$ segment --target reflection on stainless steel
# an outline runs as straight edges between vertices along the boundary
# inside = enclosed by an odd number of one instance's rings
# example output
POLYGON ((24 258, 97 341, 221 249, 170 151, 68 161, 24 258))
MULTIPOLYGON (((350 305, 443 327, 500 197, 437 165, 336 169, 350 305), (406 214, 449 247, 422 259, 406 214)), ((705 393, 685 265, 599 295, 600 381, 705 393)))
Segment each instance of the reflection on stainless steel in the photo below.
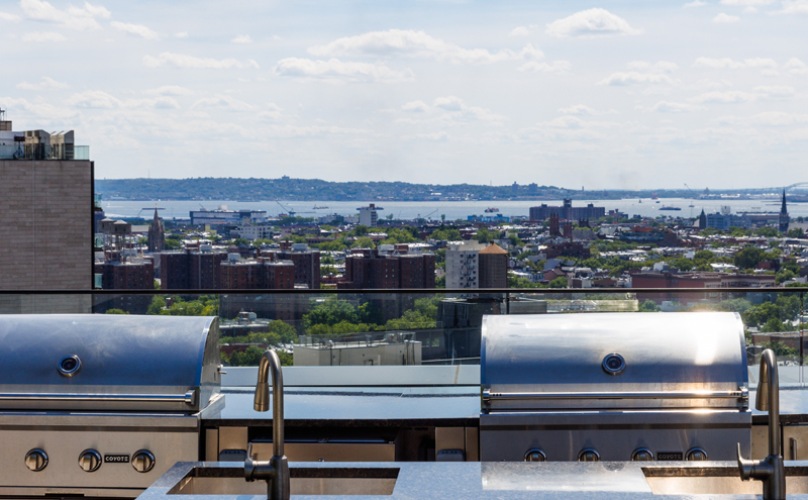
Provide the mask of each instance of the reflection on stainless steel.
POLYGON ((202 416, 221 406, 217 317, 189 317, 75 314, 71 315, 45 314, 40 315, 0 315, 0 442, 4 443, 0 459, 0 496, 14 498, 46 495, 80 497, 135 497, 179 460, 198 460, 202 416))
POLYGON ((533 450, 541 450, 548 461, 706 460, 734 460, 734 442, 742 442, 747 450, 751 442, 751 414, 749 410, 745 342, 740 317, 734 313, 592 313, 584 314, 485 316, 482 330, 481 377, 480 456, 483 461, 517 461, 534 459, 533 450))
POLYGON ((288 462, 284 452, 283 382, 281 363, 276 353, 268 348, 264 353, 260 361, 254 399, 254 410, 264 412, 268 410, 269 391, 268 376, 272 373, 273 403, 273 455, 269 461, 258 461, 253 458, 252 443, 248 443, 247 457, 244 467, 244 475, 248 482, 258 479, 267 481, 267 500, 286 500, 290 498, 290 479, 288 462))
POLYGON ((785 474, 780 438, 779 409, 779 376, 775 353, 770 349, 765 349, 761 355, 759 381, 756 402, 756 409, 763 411, 768 411, 768 456, 760 461, 747 460, 742 457, 740 443, 737 449, 737 460, 739 470, 742 480, 755 479, 763 481, 763 499, 784 499, 786 495, 785 474))

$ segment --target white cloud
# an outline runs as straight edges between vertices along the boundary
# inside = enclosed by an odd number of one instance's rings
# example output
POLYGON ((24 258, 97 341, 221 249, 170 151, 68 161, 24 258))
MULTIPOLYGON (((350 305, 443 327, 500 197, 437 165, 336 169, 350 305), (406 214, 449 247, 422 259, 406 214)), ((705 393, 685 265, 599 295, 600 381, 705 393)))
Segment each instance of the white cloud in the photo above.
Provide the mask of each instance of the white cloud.
POLYGON ((505 120, 503 117, 495 114, 484 108, 467 105, 463 100, 455 96, 444 96, 436 98, 433 102, 433 107, 449 114, 455 119, 468 120, 476 120, 498 124, 505 120))
POLYGON ((465 63, 491 63, 509 60, 528 59, 537 59, 543 57, 542 52, 531 45, 527 45, 517 52, 509 50, 505 50, 494 53, 484 49, 467 49, 431 36, 421 31, 390 29, 392 30, 370 32, 355 36, 339 38, 330 43, 309 48, 309 53, 322 57, 353 56, 370 56, 375 57, 404 56, 426 58, 458 64, 465 63))
POLYGON ((730 24, 739 22, 740 18, 737 16, 730 15, 722 12, 718 14, 714 17, 712 21, 717 24, 730 24))
POLYGON ((656 73, 644 73, 633 71, 628 72, 617 72, 610 75, 606 78, 598 83, 599 85, 618 86, 624 86, 640 84, 672 84, 673 82, 668 76, 656 73))
POLYGON ((186 32, 178 32, 174 34, 174 37, 178 39, 187 39, 189 36, 190 35, 186 32))
POLYGON ((159 38, 157 33, 144 25, 125 23, 114 21, 109 25, 117 30, 149 40, 155 40, 159 38))
POLYGON ((99 109, 112 109, 121 107, 121 101, 108 93, 98 90, 93 90, 75 94, 66 100, 68 105, 80 108, 99 109))
POLYGON ((22 82, 16 85, 17 88, 23 90, 33 90, 37 91, 42 90, 52 90, 64 88, 68 86, 65 84, 57 81, 49 77, 43 77, 40 82, 36 83, 22 82))
POLYGON ((210 97, 199 99, 192 105, 192 109, 197 109, 201 108, 208 109, 217 109, 237 111, 250 111, 255 110, 253 106, 243 101, 239 100, 227 95, 219 95, 221 96, 210 97))
POLYGON ((523 72, 538 73, 567 73, 571 68, 571 62, 560 60, 558 61, 549 62, 539 61, 533 61, 527 62, 519 66, 518 70, 523 72))
POLYGON ((797 58, 790 58, 783 66, 784 70, 791 74, 798 75, 803 75, 808 74, 808 66, 804 62, 797 58))
POLYGON ((772 4, 776 0, 721 0, 720 4, 724 5, 746 7, 752 7, 763 6, 772 4))
POLYGON ((696 105, 684 103, 665 101, 659 101, 647 111, 663 113, 682 113, 695 111, 701 109, 701 107, 696 105))
POLYGON ((417 101, 412 101, 405 104, 401 106, 401 110, 406 112, 415 113, 424 113, 429 110, 429 106, 424 102, 420 100, 415 100, 417 101))
POLYGON ((77 15, 83 15, 88 14, 94 17, 98 17, 106 19, 110 18, 111 14, 108 9, 102 6, 95 6, 85 1, 83 9, 78 9, 71 6, 68 10, 73 13, 77 15))
POLYGON ((634 28, 624 19, 604 9, 594 8, 575 13, 569 16, 555 21, 547 25, 546 33, 552 37, 590 37, 608 35, 637 35, 641 31, 634 28))
POLYGON ((509 34, 510 37, 526 37, 532 34, 532 30, 530 27, 524 26, 520 26, 513 29, 509 34))
POLYGON ((654 63, 650 63, 645 61, 633 61, 628 64, 629 69, 646 71, 650 70, 653 71, 667 73, 671 73, 679 69, 679 67, 676 63, 668 61, 658 61, 654 63))
POLYGON ((144 56, 143 61, 145 66, 154 68, 168 65, 184 69, 215 69, 219 70, 238 69, 259 69, 259 64, 253 60, 241 61, 232 58, 222 59, 204 58, 183 54, 164 52, 156 56, 144 56))
POLYGON ((62 42, 67 40, 67 37, 59 33, 53 32, 32 32, 23 34, 22 41, 28 43, 45 43, 62 42))
POLYGON ((772 99, 787 99, 795 96, 796 92, 794 88, 789 86, 759 86, 754 89, 758 95, 765 98, 772 99))
POLYGON ((761 68, 768 69, 774 69, 778 66, 775 60, 767 58, 753 58, 742 60, 736 60, 729 58, 716 58, 698 57, 694 63, 694 67, 700 67, 716 69, 757 69, 761 68))
POLYGON ((683 5, 684 8, 688 8, 701 7, 705 6, 707 4, 703 1, 699 0, 694 0, 683 5))
POLYGON ((796 114, 781 112, 762 112, 751 117, 751 120, 756 124, 775 127, 791 126, 804 124, 808 124, 808 114, 796 114))
POLYGON ((288 58, 278 61, 274 70, 277 75, 282 76, 311 79, 320 79, 332 81, 381 82, 385 83, 407 81, 411 80, 413 76, 411 71, 396 71, 384 65, 342 61, 334 58, 327 60, 317 60, 298 58, 288 58))
POLYGON ((78 30, 97 29, 101 27, 95 18, 100 18, 105 19, 110 17, 110 12, 102 6, 95 6, 86 1, 83 7, 70 6, 66 11, 58 9, 48 2, 43 0, 20 0, 20 6, 25 16, 30 19, 37 21, 53 23, 72 29, 78 30))
POLYGON ((783 0, 782 9, 778 12, 785 14, 808 14, 808 0, 783 0))
POLYGON ((251 44, 252 40, 250 36, 248 35, 239 35, 231 39, 231 43, 236 44, 251 44))
POLYGON ((148 90, 145 92, 147 95, 170 96, 180 96, 193 94, 192 90, 185 87, 174 85, 167 86, 163 86, 153 89, 148 90))
POLYGON ((585 105, 581 104, 571 106, 564 108, 560 108, 558 111, 559 113, 567 115, 588 116, 593 116, 597 114, 595 110, 585 105))
MULTIPOLYGON (((449 122, 454 123, 476 121, 500 126, 504 121, 504 117, 500 116, 485 108, 468 105, 463 99, 453 95, 436 97, 431 104, 418 100, 405 103, 399 109, 408 114, 411 118, 418 115, 420 121, 424 118, 435 121, 449 122)), ((410 123, 422 123, 406 119, 410 123)))
POLYGON ((692 99, 693 102, 700 103, 744 103, 756 100, 756 95, 752 93, 740 91, 715 91, 704 93, 692 99))
POLYGON ((147 107, 155 109, 180 109, 179 103, 174 99, 170 97, 166 96, 161 96, 154 99, 141 101, 147 107))
POLYGON ((273 103, 268 103, 265 110, 260 111, 258 114, 259 118, 266 120, 274 121, 278 121, 283 117, 282 110, 277 104, 273 103))
POLYGON ((14 22, 18 22, 20 21, 20 17, 18 15, 0 11, 0 21, 14 22))

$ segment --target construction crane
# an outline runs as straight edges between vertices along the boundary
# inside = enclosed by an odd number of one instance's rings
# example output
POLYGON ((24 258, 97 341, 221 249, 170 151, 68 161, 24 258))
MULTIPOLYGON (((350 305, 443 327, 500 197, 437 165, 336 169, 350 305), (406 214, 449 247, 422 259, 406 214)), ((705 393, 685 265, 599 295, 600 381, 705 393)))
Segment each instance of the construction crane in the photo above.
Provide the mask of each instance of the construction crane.
POLYGON ((292 217, 296 214, 296 212, 290 208, 287 207, 280 203, 280 201, 276 200, 274 201, 280 206, 282 210, 292 217))
POLYGON ((437 207, 436 209, 432 211, 424 217, 424 219, 428 219, 439 210, 437 207))

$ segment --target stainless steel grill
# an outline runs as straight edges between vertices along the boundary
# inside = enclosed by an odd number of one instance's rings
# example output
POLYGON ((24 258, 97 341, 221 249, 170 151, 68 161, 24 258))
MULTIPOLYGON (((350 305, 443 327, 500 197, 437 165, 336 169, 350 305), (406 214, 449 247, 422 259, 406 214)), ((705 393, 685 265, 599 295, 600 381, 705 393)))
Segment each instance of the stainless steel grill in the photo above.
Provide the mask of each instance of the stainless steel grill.
POLYGON ((0 496, 68 496, 135 497, 177 461, 199 459, 201 416, 219 406, 220 366, 218 348, 218 319, 209 317, 132 316, 120 315, 0 315, 0 439, 4 449, 0 456, 0 496))
POLYGON ((737 313, 589 313, 579 314, 485 316, 482 327, 480 448, 481 460, 673 460, 734 459, 736 441, 749 450, 752 418, 748 408, 748 383, 743 326, 737 313))

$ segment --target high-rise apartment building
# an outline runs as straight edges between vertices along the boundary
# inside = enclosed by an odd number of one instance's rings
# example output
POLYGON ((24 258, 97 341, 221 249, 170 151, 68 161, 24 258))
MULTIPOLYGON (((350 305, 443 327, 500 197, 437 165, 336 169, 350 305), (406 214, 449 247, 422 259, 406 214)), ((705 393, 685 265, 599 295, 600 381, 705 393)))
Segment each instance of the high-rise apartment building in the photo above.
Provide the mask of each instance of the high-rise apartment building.
POLYGON ((478 258, 479 274, 479 288, 507 288, 508 252, 499 246, 493 243, 488 246, 479 252, 478 258))
POLYGON ((507 288, 508 252, 495 244, 486 245, 473 241, 465 241, 463 242, 450 242, 446 249, 446 260, 445 264, 446 280, 446 288, 507 288))
POLYGON ((173 251, 160 253, 160 269, 161 289, 166 290, 199 289, 214 289, 219 287, 219 265, 227 259, 227 253, 223 251, 214 249, 208 245, 203 245, 197 250, 173 251))
POLYGON ((382 207, 378 207, 372 203, 365 207, 360 207, 356 209, 359 211, 359 216, 358 220, 359 224, 368 227, 377 225, 378 219, 378 211, 383 209, 382 207))
MULTIPOLYGON (((4 120, 4 112, 0 109, 0 184, 4 192, 0 204, 0 224, 4 234, 0 248, 0 290, 91 290, 93 286, 93 223, 94 207, 93 184, 93 162, 89 161, 88 147, 74 145, 72 131, 52 134, 39 130, 19 132, 12 131, 12 122, 4 120)), ((35 312, 46 309, 50 312, 87 312, 91 306, 91 296, 51 296, 4 296, 0 301, 0 310, 10 312, 35 312)))
POLYGON ((475 241, 464 241, 462 242, 449 242, 446 251, 445 259, 446 288, 479 288, 479 283, 478 264, 480 251, 486 246, 475 241))

